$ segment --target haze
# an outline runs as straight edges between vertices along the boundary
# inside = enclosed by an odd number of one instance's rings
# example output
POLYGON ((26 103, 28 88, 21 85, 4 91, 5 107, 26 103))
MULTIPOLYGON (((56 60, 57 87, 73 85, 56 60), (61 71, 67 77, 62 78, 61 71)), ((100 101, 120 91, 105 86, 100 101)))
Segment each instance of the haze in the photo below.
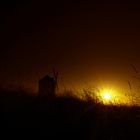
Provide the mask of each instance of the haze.
POLYGON ((140 43, 139 39, 140 29, 139 25, 140 23, 140 10, 136 3, 122 3, 118 1, 113 1, 87 2, 76 3, 70 2, 47 2, 17 3, 12 1, 11 3, 1 5, 1 15, 2 19, 1 26, 1 31, 0 35, 1 39, 0 64, 0 69, 1 85, 4 86, 10 85, 21 86, 37 90, 38 80, 46 74, 51 72, 51 69, 54 67, 58 70, 60 78, 60 87, 77 88, 82 88, 88 85, 92 86, 92 85, 101 87, 105 86, 116 87, 122 89, 128 88, 127 81, 131 81, 134 86, 137 81, 133 79, 134 72, 131 67, 131 64, 135 65, 139 71, 140 59, 139 55, 140 51, 139 47, 140 43))

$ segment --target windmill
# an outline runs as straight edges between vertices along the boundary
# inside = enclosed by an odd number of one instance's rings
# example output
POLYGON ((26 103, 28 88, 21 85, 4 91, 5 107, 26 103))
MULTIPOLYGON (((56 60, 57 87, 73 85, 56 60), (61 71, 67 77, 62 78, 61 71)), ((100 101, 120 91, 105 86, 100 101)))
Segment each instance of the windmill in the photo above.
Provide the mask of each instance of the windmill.
POLYGON ((47 75, 45 76, 40 80, 39 81, 39 96, 44 97, 46 97, 48 99, 53 99, 56 95, 57 90, 58 92, 58 73, 54 68, 52 71, 52 76, 47 75))

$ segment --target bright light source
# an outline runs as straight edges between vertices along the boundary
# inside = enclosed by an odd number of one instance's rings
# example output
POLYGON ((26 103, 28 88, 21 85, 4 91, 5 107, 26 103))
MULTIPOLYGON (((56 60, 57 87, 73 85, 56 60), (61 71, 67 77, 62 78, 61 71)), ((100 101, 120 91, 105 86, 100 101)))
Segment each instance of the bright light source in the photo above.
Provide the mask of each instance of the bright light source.
POLYGON ((114 90, 110 89, 105 89, 101 91, 101 101, 102 99, 103 103, 108 104, 113 103, 115 99, 114 92, 114 90))
POLYGON ((107 92, 106 91, 103 95, 104 100, 111 100, 111 93, 107 92))
POLYGON ((116 90, 112 88, 104 88, 100 90, 99 97, 100 101, 104 104, 108 104, 106 105, 111 104, 120 105, 121 104, 130 105, 131 103, 131 102, 127 96, 123 95, 124 94, 120 91, 116 90))

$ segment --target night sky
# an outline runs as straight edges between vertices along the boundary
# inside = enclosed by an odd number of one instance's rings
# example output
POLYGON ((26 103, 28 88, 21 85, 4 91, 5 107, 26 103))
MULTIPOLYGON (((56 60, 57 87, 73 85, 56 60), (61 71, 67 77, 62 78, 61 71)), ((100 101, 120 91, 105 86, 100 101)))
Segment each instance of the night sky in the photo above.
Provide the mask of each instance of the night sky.
POLYGON ((54 66, 59 73, 59 78, 61 87, 77 88, 81 88, 86 85, 93 85, 102 86, 107 85, 117 87, 124 89, 129 79, 132 83, 134 72, 131 66, 132 63, 139 71, 140 67, 140 6, 138 3, 119 0, 101 1, 100 0, 92 2, 87 0, 85 2, 81 1, 78 2, 65 0, 63 1, 56 1, 46 2, 42 1, 22 2, 13 1, 1 3, 0 8, 1 19, 0 26, 0 83, 1 86, 24 86, 36 90, 38 80, 46 74, 51 72, 51 71, 54 66))

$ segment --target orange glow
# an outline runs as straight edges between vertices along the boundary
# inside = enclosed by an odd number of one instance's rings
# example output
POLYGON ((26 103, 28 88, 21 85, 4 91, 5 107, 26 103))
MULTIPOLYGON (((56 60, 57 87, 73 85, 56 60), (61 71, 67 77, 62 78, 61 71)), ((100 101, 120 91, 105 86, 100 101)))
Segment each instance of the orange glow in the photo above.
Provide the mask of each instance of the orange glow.
POLYGON ((127 97, 122 94, 120 94, 122 93, 117 91, 117 90, 109 88, 108 90, 107 88, 100 91, 100 96, 99 97, 102 103, 103 102, 105 104, 109 104, 120 105, 121 104, 130 105, 130 101, 129 101, 128 97, 127 97))
POLYGON ((111 100, 111 94, 109 92, 106 92, 106 94, 105 92, 103 96, 104 100, 111 100))
POLYGON ((111 90, 105 89, 103 90, 102 90, 100 94, 101 94, 100 97, 100 98, 104 104, 108 104, 113 102, 114 98, 114 91, 110 89, 111 90))

